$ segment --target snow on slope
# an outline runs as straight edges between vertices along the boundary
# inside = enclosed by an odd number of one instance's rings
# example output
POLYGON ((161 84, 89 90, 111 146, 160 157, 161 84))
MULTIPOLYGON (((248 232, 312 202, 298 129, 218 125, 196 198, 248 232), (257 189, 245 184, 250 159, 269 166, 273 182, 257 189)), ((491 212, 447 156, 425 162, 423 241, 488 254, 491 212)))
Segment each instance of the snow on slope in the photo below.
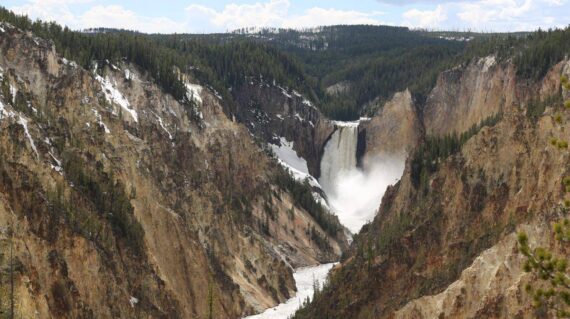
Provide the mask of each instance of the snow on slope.
POLYGON ((19 124, 24 128, 24 132, 29 141, 32 148, 38 158, 39 158, 39 154, 37 150, 36 146, 32 137, 28 129, 28 120, 23 117, 20 114, 19 119, 19 124))
MULTIPOLYGON (((299 156, 297 154, 293 147, 294 142, 288 142, 285 138, 281 137, 280 140, 280 146, 272 144, 270 146, 275 154, 280 165, 281 165, 297 180, 301 182, 308 180, 309 184, 312 187, 322 190, 322 187, 316 178, 315 178, 309 173, 306 160, 299 156)), ((320 203, 323 207, 332 212, 327 201, 319 192, 313 191, 313 196, 316 201, 320 203)))
POLYGON ((187 97, 189 101, 195 100, 200 106, 203 103, 202 99, 200 95, 202 91, 203 87, 199 85, 195 84, 187 83, 185 85, 187 89, 187 97))
POLYGON ((102 90, 108 102, 112 104, 115 103, 119 105, 122 109, 129 113, 135 122, 138 122, 138 115, 136 110, 130 108, 130 103, 123 95, 113 84, 108 77, 103 78, 99 75, 95 75, 96 80, 101 83, 102 90))
POLYGON ((294 178, 302 182, 308 178, 310 185, 314 187, 321 187, 317 180, 313 176, 309 174, 308 168, 306 160, 299 156, 297 154, 293 147, 295 142, 290 142, 281 136, 280 141, 280 146, 272 144, 270 146, 277 157, 279 163, 290 171, 294 178))

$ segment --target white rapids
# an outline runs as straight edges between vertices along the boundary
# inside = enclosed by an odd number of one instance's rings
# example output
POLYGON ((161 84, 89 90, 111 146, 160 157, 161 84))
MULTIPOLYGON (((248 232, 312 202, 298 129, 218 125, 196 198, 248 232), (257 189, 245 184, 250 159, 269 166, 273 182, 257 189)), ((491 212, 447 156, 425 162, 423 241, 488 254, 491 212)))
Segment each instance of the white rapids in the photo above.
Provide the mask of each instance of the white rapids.
POLYGON ((314 284, 317 283, 322 286, 326 279, 328 272, 336 263, 331 263, 310 267, 299 268, 295 271, 294 276, 297 288, 297 292, 296 296, 281 304, 273 308, 269 308, 260 314, 243 318, 246 319, 286 319, 295 313, 295 312, 307 298, 312 298, 314 291, 314 284))

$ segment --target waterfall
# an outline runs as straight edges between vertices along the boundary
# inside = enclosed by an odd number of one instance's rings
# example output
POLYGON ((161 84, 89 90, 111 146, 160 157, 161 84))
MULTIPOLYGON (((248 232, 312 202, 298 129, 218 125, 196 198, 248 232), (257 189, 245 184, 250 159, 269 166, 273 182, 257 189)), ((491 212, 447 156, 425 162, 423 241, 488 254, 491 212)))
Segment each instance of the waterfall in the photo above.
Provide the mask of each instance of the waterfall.
POLYGON ((357 167, 357 151, 359 122, 335 122, 337 129, 325 146, 321 164, 321 175, 319 182, 327 197, 329 206, 338 216, 340 221, 353 233, 357 233, 364 224, 372 219, 380 205, 381 200, 387 187, 397 181, 403 173, 405 160, 399 156, 385 156, 373 158, 362 168, 357 167))
POLYGON ((335 122, 337 129, 333 134, 325 146, 323 156, 321 162, 321 173, 319 181, 324 191, 329 195, 334 195, 335 191, 337 179, 342 175, 356 168, 357 161, 356 154, 358 139, 358 122, 335 122))

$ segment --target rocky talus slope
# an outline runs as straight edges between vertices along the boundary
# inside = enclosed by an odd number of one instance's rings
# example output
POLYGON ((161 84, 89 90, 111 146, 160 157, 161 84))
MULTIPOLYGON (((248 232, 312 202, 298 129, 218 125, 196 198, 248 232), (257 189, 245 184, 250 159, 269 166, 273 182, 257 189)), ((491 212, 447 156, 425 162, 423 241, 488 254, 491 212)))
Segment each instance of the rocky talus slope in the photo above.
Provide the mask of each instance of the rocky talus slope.
POLYGON ((424 180, 417 178, 409 160, 401 181, 387 191, 377 217, 358 234, 342 262, 333 272, 329 283, 310 305, 297 314, 295 318, 529 318, 549 315, 535 313, 524 287, 532 276, 521 271, 523 256, 518 253, 515 234, 519 230, 525 230, 533 241, 530 245, 551 245, 553 241, 550 225, 562 216, 559 208, 564 194, 560 177, 569 175, 569 154, 550 145, 551 138, 570 139, 567 124, 561 126, 554 121, 557 114, 563 114, 562 123, 568 123, 568 113, 560 112, 561 100, 569 98, 569 93, 560 88, 560 76, 570 74, 570 61, 561 61, 539 82, 518 81, 511 63, 496 63, 493 58, 485 58, 442 74, 423 109, 423 125, 426 132, 432 135, 462 132, 482 120, 499 113, 503 115, 496 125, 484 127, 466 142, 459 152, 437 163, 437 169, 424 180), (547 106, 544 113, 536 118, 527 116, 528 105, 539 99, 547 106))
MULTIPOLYGON (((85 70, 58 55, 51 43, 3 24, 0 33, 0 70, 2 86, 0 98, 0 224, 1 266, 16 265, 10 275, 14 280, 17 317, 29 318, 207 318, 236 318, 259 311, 291 297, 295 291, 291 268, 336 260, 347 239, 328 237, 310 214, 296 204, 291 195, 275 184, 273 176, 281 168, 256 145, 245 127, 229 119, 223 111, 223 102, 215 94, 187 79, 188 97, 180 102, 167 95, 141 70, 126 61, 115 65, 107 61, 97 61, 91 70, 85 70), (309 234, 311 228, 325 238, 326 244, 315 242, 309 234)), ((7 292, 7 278, 3 273, 0 290, 7 292)), ((4 297, 0 307, 7 307, 4 297)))

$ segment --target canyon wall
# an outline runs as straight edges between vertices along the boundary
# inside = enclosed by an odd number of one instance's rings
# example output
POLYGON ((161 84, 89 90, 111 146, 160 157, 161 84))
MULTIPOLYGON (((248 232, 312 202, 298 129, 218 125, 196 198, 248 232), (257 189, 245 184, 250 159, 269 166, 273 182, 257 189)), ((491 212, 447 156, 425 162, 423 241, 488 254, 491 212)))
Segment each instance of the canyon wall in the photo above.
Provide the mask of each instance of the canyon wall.
POLYGON ((422 113, 426 134, 448 134, 465 130, 482 120, 501 112, 502 116, 496 125, 483 127, 465 143, 459 152, 437 162, 435 170, 425 179, 418 179, 409 160, 401 180, 386 192, 377 217, 355 237, 350 250, 329 277, 329 282, 313 303, 298 313, 295 318, 313 318, 317 316, 329 318, 462 318, 534 317, 542 315, 534 312, 524 286, 533 276, 520 271, 524 257, 517 250, 515 232, 526 230, 532 239, 531 245, 549 245, 553 241, 550 224, 563 216, 560 206, 563 195, 562 177, 569 175, 569 154, 550 145, 551 137, 568 140, 570 136, 566 127, 569 119, 567 113, 559 112, 563 98, 568 98, 568 92, 560 89, 560 76, 569 72, 569 61, 563 61, 551 69, 544 79, 536 83, 518 82, 512 65, 507 62, 500 64, 487 57, 442 74, 422 113), (556 97, 536 120, 526 114, 529 100, 540 98, 547 103, 549 97, 556 97), (555 114, 562 114, 562 126, 556 123, 555 114))
POLYGON ((60 56, 49 42, 2 23, 0 34, 0 70, 3 88, 0 103, 0 240, 4 253, 12 246, 13 256, 10 261, 5 253, 0 261, 4 268, 8 262, 18 265, 15 275, 16 315, 24 317, 63 318, 135 317, 140 318, 236 318, 257 312, 290 298, 296 292, 291 268, 337 260, 347 238, 329 236, 314 218, 294 200, 294 196, 275 183, 274 175, 282 169, 254 141, 246 128, 226 116, 223 103, 214 93, 185 76, 188 93, 183 101, 174 100, 133 64, 98 61, 88 71, 60 56), (324 240, 318 243, 313 239, 316 235, 324 240))

